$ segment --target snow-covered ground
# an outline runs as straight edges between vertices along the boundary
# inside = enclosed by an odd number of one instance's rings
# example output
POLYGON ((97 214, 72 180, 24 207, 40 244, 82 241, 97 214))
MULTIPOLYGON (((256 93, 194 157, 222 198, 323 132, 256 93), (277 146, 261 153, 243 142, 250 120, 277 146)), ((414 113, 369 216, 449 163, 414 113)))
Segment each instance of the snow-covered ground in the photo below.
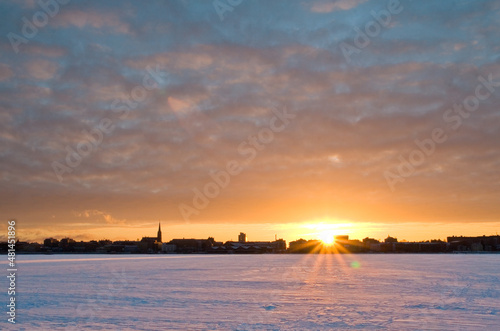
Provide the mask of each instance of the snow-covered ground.
MULTIPOLYGON (((19 256, 17 287, 17 323, 14 328, 7 321, 6 313, 0 322, 0 329, 33 330, 256 330, 389 329, 398 330, 430 329, 441 330, 500 330, 500 255, 237 255, 221 256, 199 255, 76 255, 28 256, 19 256)), ((3 280, 4 290, 0 294, 1 302, 7 303, 7 281, 3 280)))

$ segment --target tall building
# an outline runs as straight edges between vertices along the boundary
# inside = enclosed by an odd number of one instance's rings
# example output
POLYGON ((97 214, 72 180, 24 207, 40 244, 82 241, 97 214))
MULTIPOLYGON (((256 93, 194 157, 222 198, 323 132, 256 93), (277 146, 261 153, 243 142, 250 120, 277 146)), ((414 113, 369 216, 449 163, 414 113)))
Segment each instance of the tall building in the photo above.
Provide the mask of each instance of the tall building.
POLYGON ((246 234, 242 232, 240 232, 240 234, 238 236, 238 242, 243 243, 247 242, 246 241, 246 234))
POLYGON ((159 226, 157 234, 157 242, 160 243, 162 242, 162 239, 161 226, 159 221, 159 226))

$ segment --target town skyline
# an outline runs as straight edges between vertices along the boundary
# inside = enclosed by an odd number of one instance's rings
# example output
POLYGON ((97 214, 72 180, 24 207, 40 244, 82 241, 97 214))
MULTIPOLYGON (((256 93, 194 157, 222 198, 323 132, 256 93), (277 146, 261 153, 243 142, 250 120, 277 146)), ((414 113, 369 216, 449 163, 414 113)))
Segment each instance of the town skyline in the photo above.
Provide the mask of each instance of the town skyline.
MULTIPOLYGON (((15 245, 19 252, 36 254, 73 253, 129 254, 136 253, 151 254, 155 253, 174 254, 190 254, 195 253, 218 254, 259 254, 272 253, 276 254, 291 253, 309 253, 336 254, 359 253, 441 253, 500 252, 500 238, 498 234, 494 236, 449 236, 444 240, 436 239, 414 242, 404 240, 400 241, 395 237, 389 235, 383 241, 368 237, 361 240, 352 238, 347 235, 335 235, 329 232, 324 232, 320 237, 306 240, 302 238, 289 242, 275 235, 274 241, 263 241, 249 240, 246 233, 240 232, 236 241, 217 241, 214 237, 210 236, 205 239, 189 238, 174 238, 170 240, 164 238, 159 221, 156 236, 144 236, 139 240, 122 240, 112 241, 108 239, 82 241, 78 242, 71 238, 66 237, 59 240, 53 237, 44 239, 43 243, 17 241, 15 245)), ((8 242, 0 242, 0 252, 7 252, 8 242)))
MULTIPOLYGON (((284 238, 277 233, 271 234, 265 234, 261 237, 255 236, 248 236, 248 232, 239 232, 245 234, 245 238, 251 239, 254 241, 270 241, 279 237, 287 242, 303 239, 308 240, 319 240, 328 243, 328 238, 347 236, 359 240, 367 238, 383 241, 386 237, 399 238, 399 242, 423 242, 433 240, 441 240, 446 241, 446 237, 473 237, 498 235, 497 231, 488 234, 480 229, 475 233, 463 233, 459 234, 455 233, 449 233, 444 236, 436 236, 428 233, 419 239, 407 239, 400 236, 395 232, 389 232, 383 237, 367 233, 366 235, 357 236, 351 232, 347 231, 343 232, 340 230, 334 231, 325 224, 319 224, 324 226, 319 232, 309 233, 305 233, 294 238, 290 237, 284 238)), ((158 238, 168 241, 177 238, 189 239, 198 238, 217 238, 217 235, 209 232, 205 234, 198 232, 195 234, 186 233, 185 235, 169 234, 168 230, 168 226, 163 225, 163 230, 161 230, 161 222, 158 222, 158 238)), ((149 233, 144 233, 143 235, 134 237, 93 237, 89 236, 84 239, 76 237, 78 241, 97 241, 101 240, 124 241, 138 241, 149 233)), ((75 240, 74 237, 69 235, 56 235, 46 236, 37 240, 27 240, 21 235, 17 238, 23 241, 41 243, 48 238, 59 239, 71 239, 75 240)), ((223 241, 234 241, 233 237, 238 236, 230 236, 230 238, 223 237, 223 241)), ((5 240, 0 236, 0 242, 5 240)))

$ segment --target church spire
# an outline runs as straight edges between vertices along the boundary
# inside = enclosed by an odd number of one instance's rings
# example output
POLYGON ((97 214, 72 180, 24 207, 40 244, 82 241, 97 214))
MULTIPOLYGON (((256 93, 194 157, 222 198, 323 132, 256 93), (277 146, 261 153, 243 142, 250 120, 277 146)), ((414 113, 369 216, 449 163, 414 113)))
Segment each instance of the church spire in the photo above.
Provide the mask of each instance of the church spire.
POLYGON ((157 242, 161 243, 162 241, 161 225, 159 221, 159 226, 157 234, 157 242))

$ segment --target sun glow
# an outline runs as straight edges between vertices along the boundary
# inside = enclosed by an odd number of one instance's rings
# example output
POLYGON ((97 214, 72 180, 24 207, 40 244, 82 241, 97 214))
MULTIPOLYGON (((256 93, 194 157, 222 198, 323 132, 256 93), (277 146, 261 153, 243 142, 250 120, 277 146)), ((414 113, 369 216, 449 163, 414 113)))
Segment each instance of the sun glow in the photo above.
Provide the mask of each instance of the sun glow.
POLYGON ((323 231, 323 232, 319 234, 319 238, 324 244, 331 245, 335 242, 334 235, 335 234, 331 231, 323 231))
MULTIPOLYGON (((352 223, 330 220, 325 220, 325 221, 306 223, 305 227, 313 231, 309 232, 306 238, 310 238, 311 240, 304 243, 303 250, 314 253, 323 254, 336 254, 336 259, 342 262, 343 258, 341 257, 342 253, 350 253, 352 245, 356 246, 357 240, 349 241, 349 235, 353 234, 357 225, 352 223)), ((353 264, 351 268, 358 268, 359 264, 353 264)))
POLYGON ((307 238, 314 239, 319 239, 325 245, 331 246, 335 244, 335 236, 340 234, 345 235, 352 234, 354 226, 352 223, 339 221, 337 220, 326 219, 324 220, 316 220, 312 222, 304 224, 306 225, 304 226, 312 232, 307 233, 307 238))

